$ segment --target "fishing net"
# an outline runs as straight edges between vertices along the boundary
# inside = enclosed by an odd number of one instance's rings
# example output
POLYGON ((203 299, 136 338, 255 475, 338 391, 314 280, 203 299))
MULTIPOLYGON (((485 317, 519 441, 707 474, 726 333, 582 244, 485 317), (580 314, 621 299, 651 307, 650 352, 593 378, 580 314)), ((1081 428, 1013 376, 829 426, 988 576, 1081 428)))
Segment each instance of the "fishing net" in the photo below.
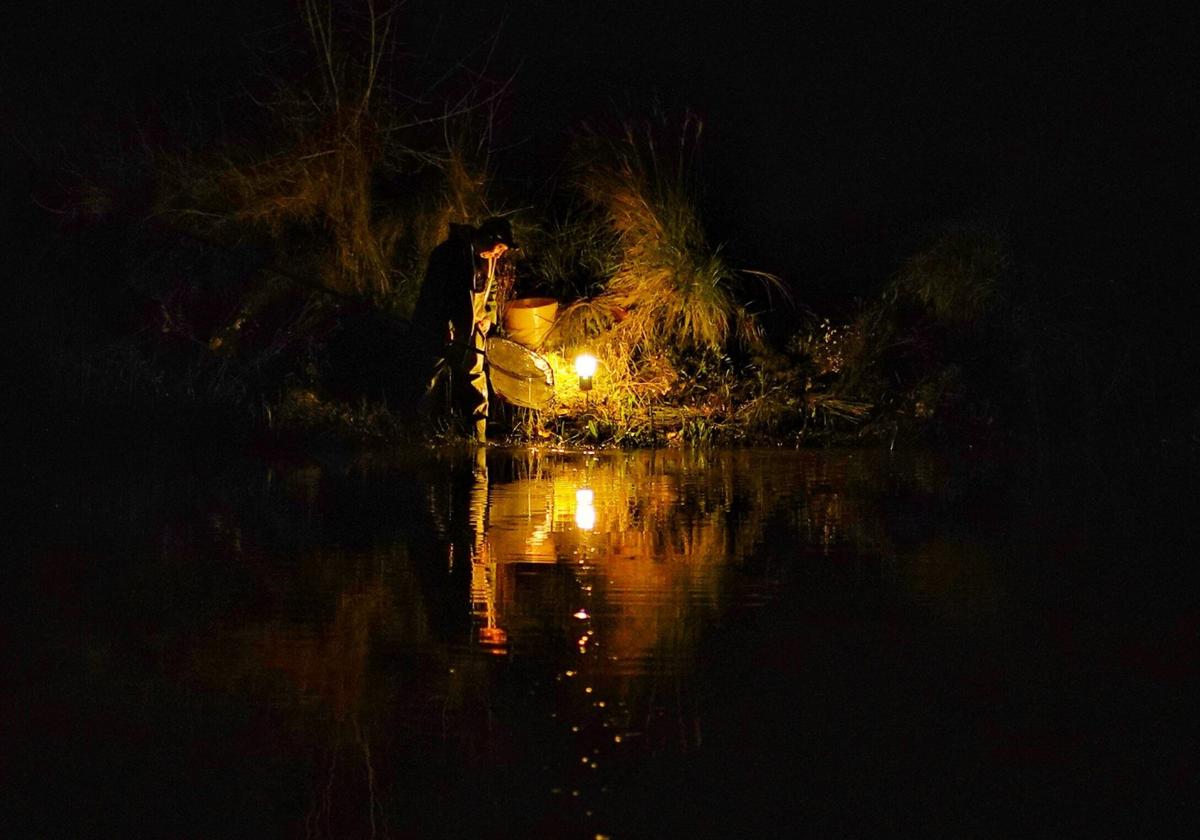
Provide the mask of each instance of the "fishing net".
POLYGON ((486 353, 492 390, 504 400, 514 405, 527 408, 544 409, 552 402, 555 390, 554 375, 549 363, 538 354, 512 341, 497 337, 488 337, 486 353))

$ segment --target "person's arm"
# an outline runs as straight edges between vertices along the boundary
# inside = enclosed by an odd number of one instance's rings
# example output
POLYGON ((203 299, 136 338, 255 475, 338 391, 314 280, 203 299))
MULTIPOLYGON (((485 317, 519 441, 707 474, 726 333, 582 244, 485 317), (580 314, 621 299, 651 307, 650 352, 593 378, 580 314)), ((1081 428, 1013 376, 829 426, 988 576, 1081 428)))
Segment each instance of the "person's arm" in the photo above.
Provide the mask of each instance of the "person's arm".
POLYGON ((472 298, 473 317, 475 321, 475 326, 485 336, 489 334, 494 327, 493 314, 494 314, 492 297, 495 289, 495 276, 498 260, 494 258, 486 258, 486 273, 482 290, 473 293, 472 298))

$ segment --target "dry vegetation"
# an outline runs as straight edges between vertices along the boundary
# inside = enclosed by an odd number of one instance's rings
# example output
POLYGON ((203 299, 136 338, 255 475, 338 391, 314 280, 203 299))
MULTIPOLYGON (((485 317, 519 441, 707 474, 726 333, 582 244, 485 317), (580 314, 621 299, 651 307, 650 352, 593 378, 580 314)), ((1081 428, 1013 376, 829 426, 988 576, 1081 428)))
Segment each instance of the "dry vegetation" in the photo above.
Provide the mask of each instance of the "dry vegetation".
MULTIPOLYGON (((880 293, 839 322, 793 305, 780 279, 731 265, 704 228, 698 154, 703 125, 689 113, 578 131, 565 185, 540 205, 509 196, 522 253, 501 271, 500 295, 548 295, 559 300, 559 317, 541 349, 556 373, 557 403, 543 412, 497 409, 497 430, 518 439, 553 439, 564 443, 633 445, 751 441, 885 441, 959 427, 976 433, 1025 418, 1038 427, 1049 361, 1065 358, 1064 344, 1035 326, 1040 311, 1024 269, 1015 264, 1001 229, 979 225, 945 228, 907 261, 880 293), (772 349, 747 301, 755 298, 788 308, 791 334, 772 349), (584 349, 600 359, 594 390, 580 391, 571 360, 584 349)), ((366 4, 360 21, 340 21, 316 0, 303 0, 301 20, 315 74, 272 77, 260 92, 242 135, 200 148, 146 151, 140 177, 153 181, 151 211, 129 225, 159 237, 138 241, 127 282, 150 314, 133 333, 48 363, 57 376, 76 383, 82 400, 100 394, 227 406, 269 431, 391 441, 416 434, 406 419, 415 397, 400 379, 416 337, 404 329, 430 253, 454 224, 476 224, 498 211, 486 139, 504 86, 476 73, 454 89, 409 94, 385 74, 403 10, 366 4)), ((110 218, 122 203, 81 188, 73 224, 110 218)))
POLYGON ((777 277, 733 269, 710 243, 700 217, 697 157, 703 125, 692 114, 676 120, 659 116, 640 124, 627 123, 609 132, 586 130, 577 138, 573 161, 575 207, 565 221, 552 227, 557 238, 536 254, 532 271, 567 301, 544 346, 559 383, 553 430, 568 440, 630 444, 741 437, 755 428, 754 400, 764 398, 762 390, 750 400, 729 353, 765 353, 759 324, 738 300, 739 288, 748 281, 767 284, 783 297, 784 287, 777 277), (601 359, 593 392, 581 392, 571 365, 574 355, 585 350, 601 359))
POLYGON ((601 213, 614 239, 613 271, 600 293, 583 305, 578 321, 573 311, 564 312, 560 338, 564 343, 595 337, 587 334, 598 325, 597 311, 607 313, 613 339, 654 352, 667 348, 721 351, 732 333, 751 343, 759 338, 753 319, 736 305, 731 288, 737 275, 709 244, 699 214, 695 159, 703 125, 690 115, 679 124, 659 119, 640 127, 625 124, 621 135, 607 136, 592 132, 581 137, 576 154, 577 185, 585 201, 601 213))
POLYGON ((362 21, 340 20, 330 4, 304 0, 301 10, 318 76, 295 83, 282 76, 271 78, 266 92, 254 100, 259 111, 245 138, 201 153, 175 157, 159 170, 168 176, 159 213, 207 240, 227 245, 253 237, 270 244, 275 267, 335 294, 368 300, 374 305, 407 315, 423 274, 425 257, 447 235, 450 224, 475 222, 487 211, 487 148, 477 139, 487 133, 496 94, 475 83, 453 101, 425 102, 382 81, 381 66, 394 53, 395 25, 403 7, 378 8, 367 0, 362 21))

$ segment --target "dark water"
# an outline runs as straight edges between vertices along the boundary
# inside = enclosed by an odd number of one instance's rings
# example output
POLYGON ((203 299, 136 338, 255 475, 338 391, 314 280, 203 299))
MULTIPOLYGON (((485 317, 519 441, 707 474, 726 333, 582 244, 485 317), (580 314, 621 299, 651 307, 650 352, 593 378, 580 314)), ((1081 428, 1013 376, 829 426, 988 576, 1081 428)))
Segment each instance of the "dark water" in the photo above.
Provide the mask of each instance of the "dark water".
POLYGON ((758 451, 568 454, 490 451, 481 457, 448 454, 284 464, 228 458, 133 462, 29 478, 13 548, 3 662, 5 836, 154 837, 705 837, 886 834, 912 829, 937 837, 1066 832, 1097 824, 1142 831, 1152 818, 1193 816, 1200 746, 1194 715, 1200 623, 1191 594, 1162 580, 1192 558, 1123 495, 1105 496, 1084 476, 1061 486, 984 464, 889 453, 758 451))

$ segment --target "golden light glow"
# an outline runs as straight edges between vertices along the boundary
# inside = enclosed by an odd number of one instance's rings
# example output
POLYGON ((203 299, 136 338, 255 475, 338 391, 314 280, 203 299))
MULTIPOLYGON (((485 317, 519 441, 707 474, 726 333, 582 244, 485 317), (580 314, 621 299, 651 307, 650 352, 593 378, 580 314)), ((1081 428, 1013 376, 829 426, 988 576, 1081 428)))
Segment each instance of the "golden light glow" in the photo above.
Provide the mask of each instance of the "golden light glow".
POLYGON ((506 646, 508 638, 506 631, 497 627, 480 627, 478 631, 478 639, 480 644, 490 649, 490 652, 499 654, 504 652, 504 647, 506 646))
POLYGON ((594 529, 596 520, 594 505, 594 494, 591 488, 579 488, 576 492, 576 500, 575 521, 578 528, 589 532, 594 529))
POLYGON ((574 363, 576 372, 579 377, 583 379, 591 379, 595 374, 597 367, 597 361, 594 356, 585 353, 577 356, 574 363))

